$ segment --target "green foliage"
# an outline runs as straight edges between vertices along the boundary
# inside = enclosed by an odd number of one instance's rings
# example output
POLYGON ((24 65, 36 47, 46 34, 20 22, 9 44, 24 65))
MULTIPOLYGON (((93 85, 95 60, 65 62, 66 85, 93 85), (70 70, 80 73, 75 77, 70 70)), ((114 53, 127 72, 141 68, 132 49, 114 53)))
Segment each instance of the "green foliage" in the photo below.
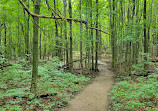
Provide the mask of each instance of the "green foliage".
MULTIPOLYGON (((143 60, 142 60, 137 63, 139 64, 132 65, 133 69, 132 74, 143 75, 147 73, 145 69, 144 70, 144 65, 149 65, 147 66, 151 65, 149 66, 154 66, 152 62, 147 61, 143 60)), ((149 57, 150 55, 149 54, 141 53, 141 56, 144 56, 149 57)))
POLYGON ((6 107, 5 108, 1 108, 0 106, 0 110, 3 111, 9 110, 10 111, 23 111, 23 110, 20 106, 16 105, 12 106, 10 105, 6 105, 6 107))
POLYGON ((1 105, 4 104, 0 102, 1 107, 0 111, 7 110, 8 110, 9 107, 11 110, 16 110, 20 111, 25 109, 21 109, 20 104, 22 101, 26 101, 27 107, 26 105, 27 110, 32 110, 38 106, 39 107, 44 109, 45 110, 49 110, 55 107, 59 106, 63 106, 69 101, 72 94, 73 93, 77 91, 81 88, 82 88, 85 83, 90 79, 83 76, 77 76, 70 73, 65 72, 62 70, 57 69, 57 68, 62 65, 58 58, 55 58, 48 61, 43 61, 39 67, 38 68, 39 73, 38 90, 37 98, 34 94, 30 93, 31 73, 33 71, 29 70, 23 70, 23 64, 25 64, 25 62, 18 62, 22 64, 13 64, 13 66, 8 67, 3 70, 5 70, 1 76, 0 77, 0 90, 0 99, 5 100, 5 105, 1 105), (43 102, 44 98, 41 98, 40 95, 49 95, 45 97, 47 98, 51 98, 48 102, 50 103, 45 103, 43 102), (22 99, 25 98, 27 99, 22 99))
POLYGON ((141 77, 137 78, 137 82, 132 81, 134 80, 129 79, 125 79, 125 80, 118 83, 114 86, 110 93, 110 102, 112 106, 112 109, 116 111, 122 111, 126 110, 131 111, 141 110, 146 111, 155 111, 157 110, 158 100, 158 74, 151 74, 153 75, 149 75, 148 78, 141 77))

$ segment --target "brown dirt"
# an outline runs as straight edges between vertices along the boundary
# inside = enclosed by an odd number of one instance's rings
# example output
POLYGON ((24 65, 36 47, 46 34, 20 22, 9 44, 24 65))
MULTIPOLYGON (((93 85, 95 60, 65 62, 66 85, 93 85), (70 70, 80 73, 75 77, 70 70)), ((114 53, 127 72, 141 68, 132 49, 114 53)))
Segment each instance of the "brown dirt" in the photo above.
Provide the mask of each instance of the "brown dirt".
POLYGON ((108 105, 108 93, 112 86, 114 82, 113 77, 113 72, 111 72, 108 68, 107 64, 100 61, 99 62, 99 72, 100 70, 99 76, 96 77, 92 84, 90 84, 86 87, 73 99, 69 102, 67 106, 59 110, 60 111, 107 111, 108 105))

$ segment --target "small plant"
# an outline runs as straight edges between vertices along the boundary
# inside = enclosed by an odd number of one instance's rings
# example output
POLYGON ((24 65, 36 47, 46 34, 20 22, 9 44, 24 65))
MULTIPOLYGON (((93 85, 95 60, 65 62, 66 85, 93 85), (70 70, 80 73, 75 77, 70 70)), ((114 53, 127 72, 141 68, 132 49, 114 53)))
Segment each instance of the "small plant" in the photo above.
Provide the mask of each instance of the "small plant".
MULTIPOLYGON (((148 73, 147 71, 148 70, 144 68, 145 65, 150 66, 148 65, 152 66, 150 65, 154 66, 152 62, 146 61, 144 59, 140 61, 139 60, 138 64, 136 64, 132 66, 133 68, 132 74, 140 75, 144 75, 148 73)), ((148 57, 151 55, 147 54, 141 53, 142 56, 144 57, 144 56, 148 57)))
POLYGON ((44 64, 41 64, 38 68, 39 75, 38 88, 38 93, 36 97, 34 94, 30 93, 31 73, 33 71, 29 70, 24 70, 23 63, 24 62, 20 62, 23 64, 14 64, 10 67, 7 67, 4 72, 2 76, 0 76, 0 88, 4 90, 0 90, 0 97, 3 101, 7 100, 4 105, 1 104, 4 104, 0 102, 1 107, 2 105, 1 111, 6 110, 11 107, 13 109, 11 110, 16 110, 20 111, 21 102, 25 102, 26 104, 25 109, 21 109, 24 110, 31 110, 41 108, 44 110, 51 110, 56 107, 65 105, 70 99, 72 93, 77 91, 81 88, 82 88, 85 83, 90 79, 83 76, 77 76, 70 73, 65 72, 62 70, 55 69, 60 66, 61 66, 61 64, 58 58, 55 58, 48 61, 44 64), (45 98, 47 102, 42 102, 45 101, 45 98))
POLYGON ((131 79, 129 78, 117 83, 116 84, 113 88, 110 93, 110 101, 112 108, 112 110, 117 111, 135 111, 139 110, 144 111, 157 111, 158 101, 158 85, 157 77, 158 79, 158 74, 151 74, 146 78, 142 77, 138 77, 137 80, 137 82, 135 82, 131 79))

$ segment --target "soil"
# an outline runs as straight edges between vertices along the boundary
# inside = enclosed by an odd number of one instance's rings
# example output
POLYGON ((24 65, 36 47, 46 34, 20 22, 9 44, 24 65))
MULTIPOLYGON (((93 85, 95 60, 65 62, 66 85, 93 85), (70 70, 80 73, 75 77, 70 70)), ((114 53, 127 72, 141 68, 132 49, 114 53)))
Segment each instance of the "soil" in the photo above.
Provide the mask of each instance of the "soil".
POLYGON ((114 76, 113 72, 108 69, 108 65, 107 64, 100 61, 98 61, 99 65, 99 76, 97 76, 93 82, 87 86, 77 95, 69 102, 67 106, 63 108, 58 110, 59 111, 107 111, 108 109, 108 93, 112 87, 112 86, 114 82, 113 76, 114 76))

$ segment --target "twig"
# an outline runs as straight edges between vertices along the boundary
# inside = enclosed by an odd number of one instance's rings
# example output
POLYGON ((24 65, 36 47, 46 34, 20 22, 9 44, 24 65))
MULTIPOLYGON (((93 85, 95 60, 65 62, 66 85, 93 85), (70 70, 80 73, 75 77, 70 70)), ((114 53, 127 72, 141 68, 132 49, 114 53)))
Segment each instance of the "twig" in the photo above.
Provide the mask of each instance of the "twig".
POLYGON ((46 0, 46 3, 49 9, 51 9, 57 16, 61 17, 50 5, 48 2, 48 0, 46 0))

